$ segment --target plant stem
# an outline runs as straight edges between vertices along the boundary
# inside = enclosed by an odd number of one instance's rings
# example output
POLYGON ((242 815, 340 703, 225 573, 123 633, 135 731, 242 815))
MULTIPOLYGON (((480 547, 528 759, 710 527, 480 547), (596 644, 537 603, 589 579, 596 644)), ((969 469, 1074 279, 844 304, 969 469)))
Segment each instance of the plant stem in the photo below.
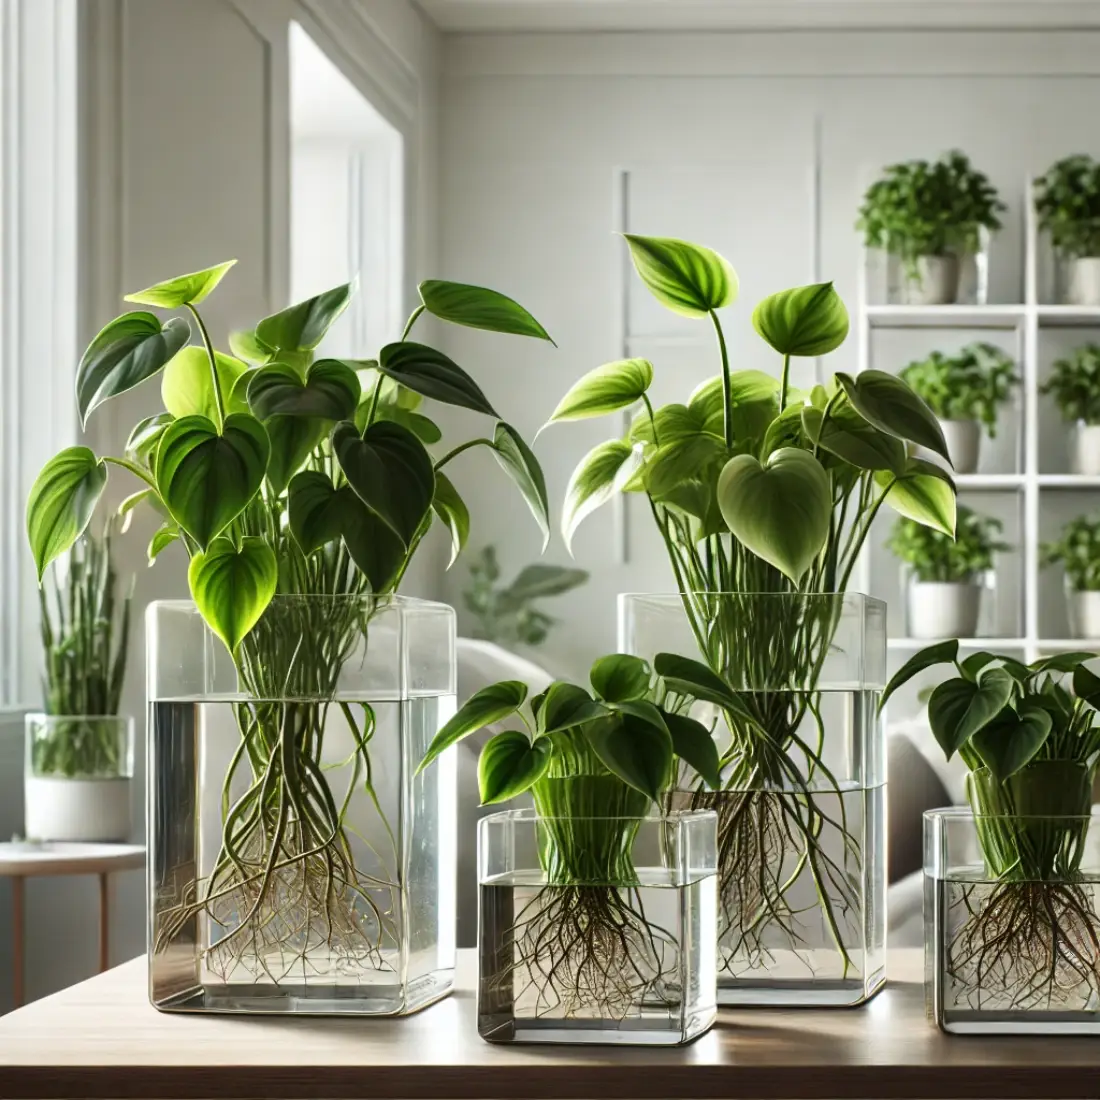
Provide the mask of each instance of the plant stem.
POLYGON ((732 447, 733 439, 731 399, 731 383, 728 353, 723 331, 715 310, 710 310, 709 314, 714 325, 718 341, 721 358, 722 370, 724 440, 727 448, 732 447))
POLYGON ((466 442, 457 446, 449 452, 435 464, 435 469, 438 471, 446 464, 466 450, 479 445, 484 445, 491 448, 495 446, 492 441, 484 437, 480 437, 466 442))
POLYGON ((209 334, 201 317, 194 305, 187 303, 187 307, 193 316, 198 326, 206 350, 210 365, 214 396, 218 414, 218 427, 219 433, 223 430, 226 414, 218 376, 216 356, 209 334))
POLYGON ((813 456, 816 458, 818 454, 821 440, 824 436, 826 425, 835 403, 840 395, 839 389, 828 399, 818 431, 818 438, 813 447, 813 456))
POLYGON ((786 407, 789 384, 790 355, 785 353, 781 379, 781 384, 779 402, 779 409, 781 413, 786 407))
POLYGON ((379 371, 372 396, 364 431, 372 425, 374 421, 380 397, 381 388, 384 377, 379 371))
POLYGON ((874 519, 889 493, 897 482, 897 478, 894 476, 871 506, 867 513, 865 521, 852 549, 851 557, 846 567, 837 590, 842 593, 847 590, 847 585, 863 544, 869 533, 874 519))
POLYGON ((425 306, 421 304, 414 309, 408 320, 402 333, 401 340, 403 341, 407 339, 416 321, 425 310, 425 306))
POLYGON ((149 472, 137 464, 125 459, 111 456, 103 456, 102 461, 113 464, 125 469, 143 481, 159 495, 159 490, 154 479, 149 472))

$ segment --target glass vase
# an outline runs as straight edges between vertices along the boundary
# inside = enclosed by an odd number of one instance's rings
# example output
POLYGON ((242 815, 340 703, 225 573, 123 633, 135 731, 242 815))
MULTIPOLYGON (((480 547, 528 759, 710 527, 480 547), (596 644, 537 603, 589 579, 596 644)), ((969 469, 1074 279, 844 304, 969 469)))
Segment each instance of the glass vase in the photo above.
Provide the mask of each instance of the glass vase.
POLYGON ((1100 1034, 1100 829, 1097 812, 1054 816, 987 815, 962 807, 924 813, 925 877, 925 987, 929 1017, 945 1032, 956 1034, 1100 1034))
MULTIPOLYGON (((545 817, 532 808, 494 814, 479 822, 479 978, 477 1010, 479 1034, 489 1041, 629 1045, 680 1045, 708 1031, 715 1019, 716 867, 716 814, 703 811, 634 818, 545 817)), ((553 783, 591 783, 588 776, 553 783)))
POLYGON ((134 766, 134 726, 132 718, 124 716, 48 715, 34 712, 25 716, 24 833, 28 840, 63 842, 123 842, 131 837, 130 789, 134 766))
POLYGON ((149 712, 150 993, 156 1008, 183 1011, 400 1015, 421 1009, 451 991, 455 963, 456 763, 450 753, 416 776, 417 763, 455 708, 455 621, 449 606, 399 597, 277 596, 239 647, 235 661, 189 601, 156 601, 147 612, 147 689, 149 712))
POLYGON ((722 760, 721 789, 713 791, 685 767, 666 798, 669 809, 714 809, 718 817, 718 1000, 721 1005, 846 1006, 864 1002, 884 984, 885 949, 884 731, 877 705, 886 674, 886 606, 861 594, 829 595, 694 593, 620 596, 620 648, 653 662, 659 653, 672 653, 706 665, 729 689, 730 702, 692 702, 671 690, 663 705, 689 712, 714 730, 722 760))

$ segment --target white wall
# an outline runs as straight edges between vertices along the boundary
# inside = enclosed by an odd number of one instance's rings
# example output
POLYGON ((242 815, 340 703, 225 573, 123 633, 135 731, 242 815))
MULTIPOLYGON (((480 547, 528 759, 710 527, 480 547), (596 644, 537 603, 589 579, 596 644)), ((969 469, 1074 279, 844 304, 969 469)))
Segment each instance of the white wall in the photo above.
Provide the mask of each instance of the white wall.
MULTIPOLYGON (((1100 152, 1100 118, 1093 109, 1100 87, 1098 33, 951 33, 463 35, 447 39, 443 90, 443 270, 446 277, 486 283, 515 296, 541 319, 561 347, 455 332, 449 345, 503 411, 531 437, 570 383, 589 368, 628 353, 651 357, 656 368, 655 398, 681 401, 697 382, 719 370, 706 322, 692 322, 661 310, 626 269, 615 229, 685 237, 720 249, 741 273, 742 297, 726 321, 734 366, 777 369, 773 358, 752 331, 748 316, 759 297, 785 286, 831 277, 853 308, 862 250, 853 226, 861 193, 881 165, 961 147, 992 177, 1011 209, 993 246, 993 300, 1021 300, 1023 181, 1069 151, 1100 152)), ((615 596, 618 591, 669 589, 671 582, 662 547, 639 503, 631 501, 624 520, 609 506, 588 520, 575 540, 576 562, 592 572, 592 583, 552 606, 565 623, 544 649, 549 663, 582 673, 590 659, 615 645, 615 596), (616 561, 625 541, 629 561, 616 561)), ((504 497, 490 462, 480 462, 478 484, 464 488, 474 517, 473 544, 497 541, 507 571, 538 555, 538 539, 511 497, 504 497)), ((569 472, 589 447, 619 431, 617 419, 553 427, 537 441, 554 508, 559 510, 569 472)), ((854 339, 824 364, 831 371, 854 366, 854 339)), ((917 349, 903 343, 880 353, 898 367, 917 349)), ((465 576, 460 568, 446 589, 454 601, 465 576)), ((557 537, 548 556, 568 560, 557 537)))

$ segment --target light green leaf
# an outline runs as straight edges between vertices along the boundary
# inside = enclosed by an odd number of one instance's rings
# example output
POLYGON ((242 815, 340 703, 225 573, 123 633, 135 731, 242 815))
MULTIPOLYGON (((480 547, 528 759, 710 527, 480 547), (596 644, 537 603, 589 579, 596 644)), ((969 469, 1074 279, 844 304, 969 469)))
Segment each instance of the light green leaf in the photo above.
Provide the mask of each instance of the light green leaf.
POLYGON ((355 370, 343 362, 333 359, 320 359, 310 366, 304 380, 294 367, 276 362, 252 372, 247 392, 248 405, 255 416, 263 422, 274 416, 293 416, 334 421, 351 420, 359 404, 360 382, 355 370))
POLYGON ((599 445, 584 456, 572 474, 566 490, 562 514, 562 535, 567 549, 572 553, 572 539, 581 522, 622 488, 642 466, 643 454, 641 447, 636 448, 626 441, 613 440, 599 445))
POLYGON ((720 759, 717 746, 710 732, 703 724, 688 716, 664 711, 663 716, 671 737, 674 753, 696 771, 713 790, 721 788, 720 759))
POLYGON ((380 352, 379 370, 398 383, 419 394, 440 402, 498 417, 497 413, 473 378, 446 355, 428 346, 408 341, 385 345, 380 352))
POLYGON ((608 708, 598 701, 592 699, 582 687, 563 681, 554 681, 543 695, 537 718, 539 735, 544 735, 579 726, 609 714, 608 708))
POLYGON ((730 305, 737 298, 738 278, 732 266, 717 253, 707 248, 676 239, 624 234, 635 268, 643 282, 658 301, 673 312, 692 317, 704 316, 710 311, 730 305))
POLYGON ((170 413, 164 412, 143 419, 132 430, 125 446, 126 454, 138 461, 147 461, 154 452, 163 433, 173 419, 170 413))
POLYGON ((958 656, 959 644, 957 639, 949 639, 922 649, 905 662, 888 684, 880 699, 879 708, 883 707, 892 694, 915 676, 926 669, 942 663, 954 663, 958 656))
POLYGON ((470 527, 470 517, 468 509, 463 499, 453 484, 442 471, 435 471, 436 483, 432 506, 435 512, 447 527, 451 538, 451 555, 447 568, 453 565, 468 539, 470 527))
POLYGON ((770 295, 759 303, 753 311, 752 320, 755 329, 770 346, 782 355, 812 357, 827 354, 841 345, 849 332, 848 310, 830 282, 792 288, 770 295))
POLYGON ((180 539, 179 528, 173 523, 167 522, 155 532, 147 548, 147 555, 149 566, 153 565, 155 561, 166 548, 180 539))
POLYGON ((526 734, 516 731, 504 731, 490 739, 483 747, 478 760, 478 776, 481 805, 487 805, 506 801, 528 790, 545 775, 549 767, 553 750, 549 741, 539 740, 532 744, 526 734))
POLYGON ((927 472, 936 469, 932 464, 910 459, 908 473, 899 479, 887 471, 875 472, 875 482, 884 488, 890 486, 885 503, 895 511, 908 518, 939 531, 953 538, 955 533, 956 513, 956 495, 953 483, 947 474, 927 472))
POLYGON ((520 491, 543 535, 543 551, 550 540, 549 507, 544 474, 536 457, 514 428, 501 420, 496 426, 493 439, 493 455, 520 491))
POLYGON ((553 342, 543 327, 527 310, 512 299, 494 290, 466 284, 437 280, 427 280, 419 284, 420 297, 428 312, 445 321, 479 329, 531 337, 553 342))
POLYGON ((116 515, 122 519, 121 533, 125 534, 130 528, 134 511, 141 503, 154 497, 154 490, 146 487, 131 494, 122 500, 116 509, 116 515))
POLYGON ((271 348, 299 351, 315 349, 333 323, 345 310, 357 288, 355 280, 285 309, 260 321, 255 328, 254 336, 261 344, 271 348))
POLYGON ((589 744, 604 765, 627 784, 656 802, 671 778, 673 754, 672 740, 668 730, 625 712, 619 712, 604 720, 591 723, 586 731, 589 744))
POLYGON ((704 431, 694 436, 680 438, 669 444, 662 443, 645 461, 644 480, 648 492, 654 497, 659 499, 698 475, 708 467, 724 459, 728 453, 722 439, 704 431))
POLYGON ((832 408, 826 421, 821 411, 811 405, 802 407, 802 424, 807 437, 824 450, 863 470, 889 470, 898 474, 904 473, 907 461, 906 448, 902 441, 871 426, 853 410, 832 408))
POLYGON ((832 508, 832 495, 828 476, 818 461, 806 451, 796 448, 781 448, 771 454, 763 466, 753 455, 737 455, 726 464, 719 478, 717 493, 719 506, 730 530, 751 552, 774 566, 796 583, 810 567, 828 538, 832 508))
POLYGON ((645 698, 649 691, 650 683, 650 669, 648 663, 639 657, 625 654, 613 654, 599 658, 591 667, 590 680, 593 690, 606 703, 621 703, 645 698))
POLYGON ((125 301, 167 309, 178 308, 188 304, 197 306, 208 296, 237 261, 233 259, 206 269, 155 284, 141 291, 124 296, 125 301))
POLYGON ((277 496, 287 488, 290 481, 317 447, 321 445, 330 430, 331 422, 323 420, 312 420, 296 416, 273 416, 264 423, 271 445, 266 478, 277 496))
POLYGON ((633 358, 607 363, 591 371, 574 384, 559 403, 547 423, 579 420, 598 416, 633 405, 648 390, 653 378, 653 365, 645 359, 633 358))
POLYGON ((1041 705, 1025 702, 1020 705, 1018 713, 1008 710, 1000 719, 987 725, 973 735, 973 746, 996 780, 1002 782, 1023 769, 1036 755, 1049 737, 1052 727, 1052 717, 1041 705))
MULTIPOLYGON (((731 424, 735 444, 751 442, 761 437, 778 414, 778 380, 760 370, 741 370, 731 372, 730 381, 731 424)), ((703 428, 724 439, 723 389, 721 376, 717 376, 698 387, 689 398, 689 409, 704 416, 703 428)))
POLYGON ((26 511, 26 527, 39 582, 49 564, 73 545, 86 529, 107 480, 107 468, 88 447, 74 446, 62 451, 47 462, 37 477, 29 494, 26 511))
POLYGON ((248 363, 256 365, 266 364, 277 350, 267 345, 257 337, 254 330, 237 330, 229 332, 228 341, 231 352, 238 358, 248 363))
MULTIPOLYGON (((197 346, 188 346, 181 349, 167 364, 162 375, 161 388, 162 401, 168 413, 176 419, 197 414, 217 423, 218 407, 214 392, 209 359, 205 349, 197 346)), ((248 412, 247 404, 233 392, 238 382, 249 370, 244 362, 220 352, 215 352, 219 386, 227 414, 248 412)))
POLYGON ((468 735, 506 718, 517 712, 527 696, 527 686, 519 681, 504 681, 489 686, 473 694, 436 735, 418 766, 416 774, 420 773, 445 750, 468 735))
POLYGON ((260 536, 246 536, 241 539, 239 548, 228 538, 216 538, 207 550, 196 553, 189 565, 188 580, 192 597, 204 620, 234 655, 242 640, 258 622, 275 593, 278 571, 275 553, 260 536))
POLYGON ((853 377, 844 373, 837 373, 836 378, 854 408, 869 423, 883 432, 930 449, 950 462, 950 458, 939 421, 922 399, 903 381, 894 375, 879 370, 866 370, 853 377))

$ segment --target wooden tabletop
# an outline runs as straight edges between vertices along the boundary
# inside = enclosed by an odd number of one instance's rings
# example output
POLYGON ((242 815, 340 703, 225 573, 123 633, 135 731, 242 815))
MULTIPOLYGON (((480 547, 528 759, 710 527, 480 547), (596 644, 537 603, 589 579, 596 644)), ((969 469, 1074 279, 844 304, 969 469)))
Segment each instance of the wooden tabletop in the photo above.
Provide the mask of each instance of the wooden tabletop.
POLYGON ((107 873, 144 867, 146 849, 142 846, 126 844, 18 841, 0 843, 0 876, 41 876, 107 873))
POLYGON ((403 1019, 237 1017, 159 1014, 147 1002, 144 959, 138 959, 0 1019, 0 1098, 253 1098, 371 1098, 375 1100, 458 1100, 649 1098, 882 1098, 1082 1098, 1100 1095, 1100 1041, 1087 1039, 962 1039, 941 1034, 925 1019, 919 951, 898 951, 891 958, 889 986, 870 1005, 854 1010, 786 1010, 724 1011, 715 1030, 685 1048, 508 1046, 484 1043, 475 1032, 472 952, 463 951, 457 994, 417 1015, 403 1019))

